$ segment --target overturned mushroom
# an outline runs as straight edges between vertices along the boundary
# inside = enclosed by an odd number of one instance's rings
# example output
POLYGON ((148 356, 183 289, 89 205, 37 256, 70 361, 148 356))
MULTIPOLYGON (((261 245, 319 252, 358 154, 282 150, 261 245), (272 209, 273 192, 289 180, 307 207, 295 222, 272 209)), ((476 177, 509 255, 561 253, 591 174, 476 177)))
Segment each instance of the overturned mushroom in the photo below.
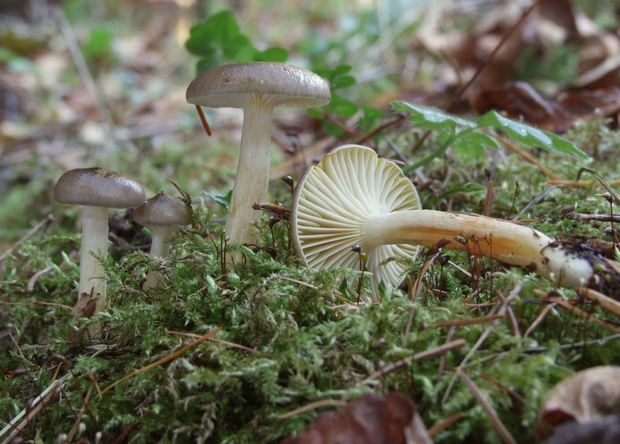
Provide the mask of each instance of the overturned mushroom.
POLYGON ((429 246, 440 245, 445 248, 464 251, 476 256, 493 258, 508 264, 523 267, 564 287, 575 288, 588 284, 596 277, 592 261, 602 266, 604 262, 593 258, 584 258, 562 247, 552 239, 535 229, 507 221, 488 217, 458 214, 429 210, 421 210, 417 191, 396 165, 384 159, 379 159, 374 151, 369 148, 356 145, 345 145, 332 152, 304 175, 297 186, 291 214, 291 229, 296 251, 311 268, 347 267, 358 268, 359 255, 350 249, 357 244, 367 257, 366 267, 372 273, 371 286, 375 293, 380 282, 396 287, 403 279, 403 269, 396 259, 415 257, 419 245, 429 246))
MULTIPOLYGON (((185 204, 180 200, 162 192, 147 200, 142 206, 134 210, 133 217, 136 222, 144 226, 151 232, 152 238, 151 248, 149 254, 152 257, 157 257, 162 258, 168 255, 170 246, 169 237, 182 226, 189 224, 189 216, 185 204)), ((149 273, 143 288, 150 288, 157 284, 157 276, 153 273, 149 273)))
MULTIPOLYGON (((141 205, 145 199, 145 193, 140 184, 122 174, 100 168, 87 168, 68 171, 60 177, 54 189, 54 197, 56 201, 66 204, 83 205, 82 214, 82 240, 80 252, 80 267, 79 298, 90 297, 97 299, 93 316, 105 310, 106 302, 106 283, 103 278, 104 270, 99 258, 106 259, 108 250, 108 208, 133 208, 141 205)), ((94 324, 89 327, 90 338, 97 336, 101 328, 101 324, 94 324)))
POLYGON ((186 93, 186 98, 189 103, 201 106, 242 108, 244 112, 241 145, 238 167, 226 225, 226 231, 231 243, 242 244, 256 243, 256 231, 254 226, 261 214, 252 210, 252 204, 266 200, 269 175, 272 114, 275 107, 315 107, 327 104, 331 97, 329 86, 325 80, 308 70, 280 63, 264 62, 252 62, 215 67, 204 72, 191 82, 186 93))

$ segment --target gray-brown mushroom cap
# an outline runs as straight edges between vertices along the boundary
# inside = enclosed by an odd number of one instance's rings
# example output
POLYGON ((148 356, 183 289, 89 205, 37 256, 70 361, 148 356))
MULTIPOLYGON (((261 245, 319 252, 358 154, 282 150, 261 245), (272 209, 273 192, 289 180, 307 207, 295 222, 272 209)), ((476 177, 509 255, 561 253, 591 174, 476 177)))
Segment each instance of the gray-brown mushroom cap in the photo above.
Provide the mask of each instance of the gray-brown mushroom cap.
POLYGON ((189 223, 189 217, 187 209, 184 203, 178 199, 162 192, 149 199, 141 206, 135 209, 133 215, 134 220, 138 223, 145 226, 154 225, 162 225, 166 226, 179 225, 183 226, 189 223))
POLYGON ((325 105, 330 101, 331 95, 328 83, 318 75, 308 70, 295 66, 274 62, 249 62, 219 66, 206 70, 190 83, 186 93, 186 98, 189 103, 202 106, 243 108, 247 102, 249 95, 257 94, 273 96, 273 102, 275 106, 297 107, 315 107, 325 105))
POLYGON ((112 208, 134 208, 143 204, 145 200, 145 192, 141 185, 132 179, 122 174, 96 167, 70 170, 61 176, 54 189, 54 199, 60 203, 78 205, 112 208))

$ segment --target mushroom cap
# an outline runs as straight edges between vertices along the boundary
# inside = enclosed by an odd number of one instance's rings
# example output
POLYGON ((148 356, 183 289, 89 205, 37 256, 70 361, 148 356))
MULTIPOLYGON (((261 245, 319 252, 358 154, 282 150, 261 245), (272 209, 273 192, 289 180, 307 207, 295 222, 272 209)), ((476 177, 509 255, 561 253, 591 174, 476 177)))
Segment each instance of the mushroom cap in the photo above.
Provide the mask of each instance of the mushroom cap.
POLYGON ((371 288, 376 292, 381 281, 395 288, 403 281, 404 268, 401 263, 390 259, 415 258, 420 247, 404 244, 381 245, 374 247, 365 245, 362 228, 368 218, 398 211, 422 209, 414 186, 394 163, 378 157, 372 149, 357 145, 343 145, 326 156, 315 166, 309 169, 301 179, 296 188, 291 215, 293 241, 298 254, 309 267, 317 269, 336 267, 359 268, 359 254, 351 250, 352 246, 359 245, 366 256, 365 268, 372 273, 371 288))
POLYGON ((190 221, 187 209, 184 203, 180 200, 167 194, 162 192, 149 199, 142 205, 134 210, 133 215, 133 219, 138 223, 144 226, 155 225, 169 226, 178 225, 186 225, 190 221))
POLYGON ((534 434, 538 439, 543 440, 551 436, 558 427, 568 422, 588 422, 608 416, 620 416, 620 366, 598 366, 577 372, 556 384, 546 395, 540 406, 534 430, 534 434))
POLYGON ((54 189, 54 199, 59 203, 111 208, 133 208, 142 205, 145 199, 145 192, 141 185, 132 179, 120 173, 97 167, 92 168, 84 168, 71 170, 63 174, 58 180, 54 189))
POLYGON ((191 82, 186 92, 187 102, 197 105, 211 107, 223 107, 244 108, 248 101, 248 95, 258 94, 272 96, 271 101, 275 106, 298 107, 307 108, 321 106, 329 103, 331 96, 329 85, 325 80, 316 74, 303 68, 276 62, 250 62, 246 63, 223 65, 206 70, 191 82))

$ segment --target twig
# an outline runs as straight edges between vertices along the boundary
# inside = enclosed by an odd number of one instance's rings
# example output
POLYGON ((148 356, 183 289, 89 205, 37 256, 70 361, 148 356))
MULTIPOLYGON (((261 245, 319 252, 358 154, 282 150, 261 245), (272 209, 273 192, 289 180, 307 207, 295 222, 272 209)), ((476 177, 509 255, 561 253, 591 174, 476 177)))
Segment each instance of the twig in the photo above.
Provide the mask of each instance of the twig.
POLYGON ((87 91, 94 103, 98 112, 101 117, 108 135, 125 149, 136 152, 137 148, 132 142, 126 139, 119 139, 116 127, 110 114, 103 98, 98 89, 78 44, 77 39, 69 22, 60 8, 57 9, 57 17, 61 31, 79 74, 82 81, 87 91))
POLYGON ((117 385, 141 373, 173 360, 182 355, 187 351, 192 348, 209 339, 222 329, 219 327, 204 335, 170 355, 137 370, 127 375, 113 383, 101 391, 100 396, 117 385))
POLYGON ((29 231, 21 238, 10 248, 0 255, 0 262, 4 261, 7 257, 15 252, 19 246, 21 244, 29 239, 33 236, 39 231, 55 220, 54 216, 50 212, 45 218, 45 219, 38 223, 29 231))
POLYGON ((517 145, 508 139, 498 135, 494 134, 489 135, 504 145, 511 151, 519 155, 525 159, 525 160, 534 165, 538 168, 550 179, 555 181, 560 180, 559 176, 545 166, 533 156, 516 146, 517 145))
POLYGON ((0 437, 4 436, 9 430, 13 430, 2 443, 3 444, 11 443, 13 439, 25 428, 38 413, 50 400, 54 395, 57 388, 65 384, 69 377, 69 375, 62 376, 63 377, 53 381, 46 389, 33 399, 28 409, 24 409, 14 417, 12 421, 5 426, 0 432, 0 437), (28 417, 18 425, 16 425, 26 413, 28 417))
POLYGON ((527 338, 529 335, 540 323, 545 318, 549 311, 550 311, 558 305, 555 302, 550 304, 546 305, 539 315, 535 320, 528 328, 524 334, 523 339, 527 338))
POLYGON ((438 356, 443 355, 448 352, 466 345, 466 341, 463 339, 457 339, 436 347, 432 349, 417 353, 407 358, 402 359, 389 365, 365 378, 362 382, 367 382, 381 377, 405 366, 409 363, 419 362, 428 359, 438 356))
MULTIPOLYGON (((491 321, 490 325, 486 327, 484 331, 480 336, 476 344, 472 347, 463 360, 459 365, 457 369, 457 374, 463 369, 474 354, 485 341, 492 331, 498 321, 491 321)), ((510 293, 509 295, 501 305, 497 304, 492 308, 489 315, 493 315, 496 310, 500 314, 505 314, 506 308, 512 299, 516 298, 525 285, 527 280, 523 278, 510 293)), ((443 405, 446 402, 456 381, 456 373, 450 381, 441 402, 443 405)))
POLYGON ((480 405, 486 413, 493 426, 500 436, 504 443, 511 444, 517 444, 517 442, 501 421, 492 407, 488 402, 475 383, 467 374, 460 369, 457 369, 456 374, 465 384, 472 393, 480 405))
POLYGON ((49 266, 39 271, 32 276, 27 285, 26 292, 28 293, 32 293, 34 289, 34 285, 35 285, 39 277, 43 276, 49 273, 54 270, 54 266, 49 266))
POLYGON ((341 407, 346 406, 347 403, 345 401, 335 400, 327 399, 329 400, 324 400, 313 402, 278 416, 277 419, 286 419, 302 413, 324 407, 341 407))
MULTIPOLYGON (((562 299, 558 297, 552 296, 545 292, 535 289, 534 292, 538 294, 580 316, 587 320, 594 322, 599 325, 615 333, 620 333, 620 330, 616 328, 584 311, 574 306, 569 302, 562 299)), ((589 290, 588 292, 583 294, 593 295, 589 290)))
POLYGON ((620 222, 620 215, 613 214, 591 214, 570 212, 565 215, 566 219, 585 221, 592 221, 615 222, 620 222))
POLYGON ((616 316, 620 317, 620 302, 617 301, 597 291, 583 287, 579 291, 579 296, 586 298, 594 302, 599 305, 604 309, 611 313, 615 314, 616 316))
MULTIPOLYGON (((257 354, 261 354, 261 352, 252 348, 235 343, 228 341, 215 338, 209 338, 209 342, 219 343, 231 347, 236 348, 253 353, 257 354)), ((200 335, 189 333, 173 331, 166 329, 165 332, 170 334, 189 337, 196 338, 200 338, 200 335)))
POLYGON ((433 324, 438 327, 452 326, 471 325, 484 323, 491 322, 496 320, 506 318, 505 314, 495 314, 497 315, 492 315, 474 318, 472 319, 463 319, 457 320, 439 321, 433 324))
POLYGON ((445 419, 439 423, 433 426, 427 430, 428 434, 431 438, 437 434, 463 418, 465 416, 461 411, 445 419))

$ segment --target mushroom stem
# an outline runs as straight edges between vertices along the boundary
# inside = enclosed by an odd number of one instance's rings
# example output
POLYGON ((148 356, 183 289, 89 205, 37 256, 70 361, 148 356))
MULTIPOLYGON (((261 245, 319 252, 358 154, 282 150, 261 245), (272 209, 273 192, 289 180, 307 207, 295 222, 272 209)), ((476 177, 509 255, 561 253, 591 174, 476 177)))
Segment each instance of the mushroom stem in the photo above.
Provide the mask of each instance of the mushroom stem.
POLYGON ((154 257, 165 257, 168 255, 170 248, 170 244, 168 239, 174 232, 178 230, 179 226, 150 225, 148 228, 151 233, 152 237, 151 250, 150 248, 149 256, 154 257))
POLYGON ((264 201, 267 193, 270 162, 269 147, 270 149, 273 110, 276 104, 273 100, 267 100, 268 96, 258 94, 252 97, 244 108, 244 117, 240 153, 237 172, 226 225, 226 232, 230 239, 229 242, 235 244, 247 244, 256 243, 257 236, 256 223, 262 214, 252 209, 252 203, 264 201))
POLYGON ((391 244, 405 244, 431 246, 443 243, 443 248, 464 251, 476 256, 493 258, 510 265, 523 267, 564 287, 577 288, 586 284, 594 274, 593 266, 589 261, 561 247, 546 235, 532 228, 507 221, 481 216, 464 215, 431 210, 411 210, 369 217, 362 227, 364 243, 362 249, 391 244))
MULTIPOLYGON (((170 243, 166 240, 180 227, 174 226, 153 225, 148 227, 150 232, 151 232, 152 238, 151 248, 148 255, 151 257, 165 258, 168 254, 170 249, 170 243)), ((157 272, 151 271, 146 276, 146 280, 143 285, 143 289, 149 289, 155 287, 160 281, 160 276, 157 272)))
MULTIPOLYGON (((108 209, 103 207, 84 206, 82 210, 82 237, 80 253, 80 267, 79 298, 86 294, 97 298, 93 316, 96 316, 106 308, 106 282, 104 278, 104 268, 99 258, 107 258, 108 246, 108 209)), ((91 338, 96 337, 102 328, 101 322, 89 326, 88 330, 91 338)))

